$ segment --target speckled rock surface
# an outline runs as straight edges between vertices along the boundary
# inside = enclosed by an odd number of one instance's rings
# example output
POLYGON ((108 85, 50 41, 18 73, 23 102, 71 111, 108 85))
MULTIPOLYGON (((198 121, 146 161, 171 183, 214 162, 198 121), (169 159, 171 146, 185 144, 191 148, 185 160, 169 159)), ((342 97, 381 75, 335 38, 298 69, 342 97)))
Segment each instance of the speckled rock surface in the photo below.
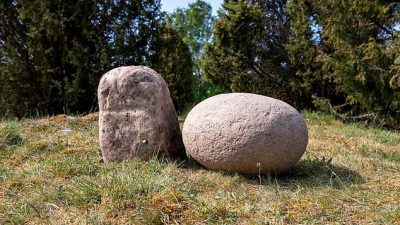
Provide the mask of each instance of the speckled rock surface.
POLYGON ((306 124, 299 112, 288 104, 279 100, 259 95, 243 93, 232 93, 218 95, 205 100, 194 107, 187 116, 183 128, 183 140, 188 154, 205 167, 212 169, 249 174, 278 174, 287 170, 294 166, 304 153, 308 142, 308 132, 306 124))
POLYGON ((100 145, 104 162, 125 160, 133 157, 137 157, 146 160, 157 154, 164 155, 169 158, 179 157, 185 155, 181 134, 176 113, 170 95, 168 88, 162 77, 153 70, 149 68, 141 66, 128 66, 116 68, 104 74, 100 81, 98 89, 99 111, 99 133, 100 145))

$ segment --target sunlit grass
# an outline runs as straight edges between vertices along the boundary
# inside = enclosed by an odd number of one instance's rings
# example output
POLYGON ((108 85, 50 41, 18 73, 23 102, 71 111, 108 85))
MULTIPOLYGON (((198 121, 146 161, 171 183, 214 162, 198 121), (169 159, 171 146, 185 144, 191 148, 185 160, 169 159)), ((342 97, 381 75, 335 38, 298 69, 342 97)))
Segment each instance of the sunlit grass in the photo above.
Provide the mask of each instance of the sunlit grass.
POLYGON ((164 224, 335 224, 400 224, 400 133, 376 128, 370 128, 357 124, 344 124, 327 115, 310 112, 302 113, 309 127, 309 143, 307 151, 298 165, 286 174, 279 177, 270 176, 252 177, 207 170, 192 161, 170 162, 155 158, 147 162, 135 160, 106 164, 102 163, 98 141, 97 115, 92 115, 73 119, 62 115, 38 120, 4 121, 0 123, 0 224, 164 224))

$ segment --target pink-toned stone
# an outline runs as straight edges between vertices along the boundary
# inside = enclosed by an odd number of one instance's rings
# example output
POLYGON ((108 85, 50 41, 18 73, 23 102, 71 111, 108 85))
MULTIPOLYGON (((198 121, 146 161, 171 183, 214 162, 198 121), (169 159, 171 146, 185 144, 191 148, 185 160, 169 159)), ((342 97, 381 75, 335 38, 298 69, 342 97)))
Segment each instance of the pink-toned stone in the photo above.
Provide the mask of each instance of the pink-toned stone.
POLYGON ((168 158, 176 158, 184 155, 184 147, 177 117, 170 95, 167 85, 161 76, 155 71, 149 68, 141 66, 128 66, 116 68, 104 74, 100 81, 98 89, 99 111, 99 133, 100 145, 104 162, 125 160, 135 157, 146 160, 158 154, 166 156, 168 158))
POLYGON ((298 111, 286 103, 279 100, 264 96, 244 93, 231 93, 218 95, 205 100, 194 107, 187 116, 183 128, 183 140, 188 154, 201 164, 210 169, 251 174, 282 173, 295 165, 304 153, 308 142, 308 132, 306 124, 298 111))

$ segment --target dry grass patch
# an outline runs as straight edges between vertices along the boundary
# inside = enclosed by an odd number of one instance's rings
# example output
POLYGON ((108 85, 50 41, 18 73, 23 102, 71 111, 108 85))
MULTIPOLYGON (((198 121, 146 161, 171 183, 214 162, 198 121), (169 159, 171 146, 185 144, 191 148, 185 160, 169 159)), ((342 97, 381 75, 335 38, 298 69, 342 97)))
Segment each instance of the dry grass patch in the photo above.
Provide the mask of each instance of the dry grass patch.
POLYGON ((74 118, 63 115, 38 120, 4 121, 0 123, 0 224, 269 224, 400 224, 400 133, 354 124, 344 124, 326 115, 315 113, 303 112, 309 128, 309 143, 307 151, 298 165, 286 174, 278 177, 272 176, 253 177, 210 171, 191 161, 168 163, 155 158, 147 162, 132 160, 127 162, 102 164, 98 140, 97 114, 74 118))

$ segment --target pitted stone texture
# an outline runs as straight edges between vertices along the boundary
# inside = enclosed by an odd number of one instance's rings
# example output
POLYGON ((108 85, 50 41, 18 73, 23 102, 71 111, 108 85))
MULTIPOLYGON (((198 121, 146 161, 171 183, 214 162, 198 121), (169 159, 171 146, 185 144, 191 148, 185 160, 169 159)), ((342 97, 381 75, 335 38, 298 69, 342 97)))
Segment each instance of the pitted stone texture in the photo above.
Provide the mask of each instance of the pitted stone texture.
POLYGON ((98 89, 99 111, 99 131, 100 145, 104 162, 125 160, 133 157, 137 157, 146 160, 158 154, 164 155, 168 158, 173 158, 180 157, 185 155, 183 143, 176 112, 173 105, 168 88, 162 77, 153 70, 149 68, 141 66, 129 66, 116 68, 104 74, 100 81, 98 89))
POLYGON ((244 93, 231 93, 218 95, 205 100, 194 107, 187 116, 183 128, 183 139, 187 153, 202 165, 210 169, 237 172, 245 174, 278 174, 287 170, 294 166, 305 152, 308 140, 308 132, 306 124, 298 111, 286 103, 279 100, 264 96, 244 93))

